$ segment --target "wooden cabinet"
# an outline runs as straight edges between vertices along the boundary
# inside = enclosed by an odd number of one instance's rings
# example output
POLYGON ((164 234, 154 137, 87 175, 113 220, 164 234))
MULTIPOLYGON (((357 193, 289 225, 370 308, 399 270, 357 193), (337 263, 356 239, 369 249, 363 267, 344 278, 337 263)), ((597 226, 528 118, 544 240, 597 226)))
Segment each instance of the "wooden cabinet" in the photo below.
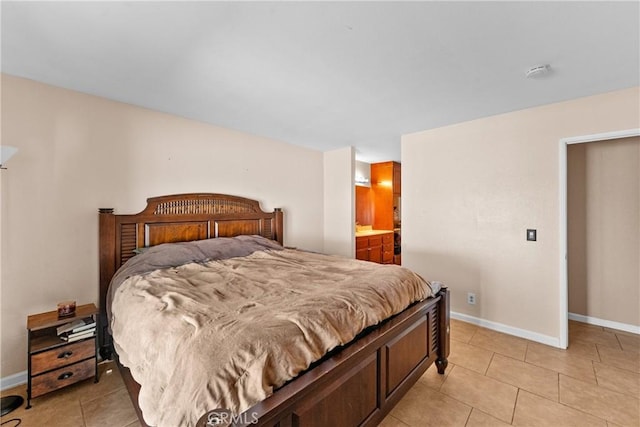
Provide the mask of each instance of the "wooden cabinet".
POLYGON ((373 228, 383 230, 392 230, 400 227, 400 217, 401 177, 401 167, 400 163, 394 162, 384 162, 380 163, 371 164, 371 176, 373 200, 373 228))
POLYGON ((394 259, 393 246, 393 232, 389 232, 370 236, 360 236, 356 237, 356 259, 380 263, 387 264, 392 264, 394 259))
MULTIPOLYGON (((373 219, 372 224, 374 230, 394 230, 400 237, 401 219, 401 167, 400 163, 390 161, 386 162, 371 164, 371 194, 372 198, 371 202, 373 219)), ((400 248, 399 239, 397 250, 394 257, 394 236, 392 235, 389 244, 389 249, 383 252, 383 263, 401 263, 400 248)))
POLYGON ((29 316, 27 320, 28 340, 28 367, 27 410, 31 407, 31 399, 92 377, 98 382, 97 351, 97 341, 95 333, 78 341, 68 342, 60 338, 57 333, 57 327, 84 318, 92 318, 96 321, 95 330, 99 330, 99 321, 98 310, 94 304, 88 304, 77 307, 75 316, 59 318, 57 311, 53 311, 29 316))
POLYGON ((382 264, 392 264, 394 261, 394 233, 388 233, 383 235, 382 248, 382 264))
POLYGON ((401 165, 398 163, 394 162, 393 167, 393 181, 392 186, 394 195, 400 196, 401 192, 401 165))
POLYGON ((362 225, 372 225, 374 213, 373 210, 373 193, 370 187, 359 186, 355 186, 356 217, 356 223, 362 225))
POLYGON ((369 251, 370 253, 369 238, 367 237, 356 237, 356 259, 360 260, 369 261, 369 251))

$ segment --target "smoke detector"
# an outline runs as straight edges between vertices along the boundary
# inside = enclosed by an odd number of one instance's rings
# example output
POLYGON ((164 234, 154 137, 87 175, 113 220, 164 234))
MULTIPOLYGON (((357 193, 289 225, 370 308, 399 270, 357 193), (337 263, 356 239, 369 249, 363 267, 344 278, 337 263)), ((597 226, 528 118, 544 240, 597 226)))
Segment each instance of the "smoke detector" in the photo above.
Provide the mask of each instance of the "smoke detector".
POLYGON ((544 65, 540 65, 530 68, 526 73, 526 77, 529 78, 537 78, 542 77, 550 73, 550 65, 546 64, 544 65))

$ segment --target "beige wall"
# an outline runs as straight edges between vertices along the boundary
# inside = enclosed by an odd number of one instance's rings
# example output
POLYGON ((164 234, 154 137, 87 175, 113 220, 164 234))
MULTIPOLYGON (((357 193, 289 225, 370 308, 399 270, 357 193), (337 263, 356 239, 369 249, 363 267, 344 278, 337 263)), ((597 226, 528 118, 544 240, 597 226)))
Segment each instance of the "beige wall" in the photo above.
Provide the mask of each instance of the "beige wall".
POLYGON ((568 145, 568 173, 567 177, 569 312, 630 325, 640 326, 640 138, 636 137, 599 142, 568 145))
POLYGON ((112 207, 121 213, 134 213, 144 209, 146 197, 183 192, 215 192, 233 194, 259 200, 264 211, 280 207, 285 211, 285 244, 318 251, 323 250, 323 153, 243 133, 8 76, 2 74, 2 143, 18 147, 19 151, 9 163, 10 169, 2 172, 1 347, 1 377, 26 370, 26 314, 54 309, 59 300, 74 299, 81 303, 97 301, 98 283, 98 207, 112 207))
POLYGON ((625 90, 524 110, 403 136, 402 141, 403 195, 403 265, 413 269, 428 279, 441 280, 451 288, 453 311, 524 330, 557 340, 560 335, 559 139, 564 138, 640 127, 640 95, 638 87, 625 90), (538 229, 538 242, 527 242, 524 235, 527 228, 538 229), (467 292, 477 293, 477 304, 473 306, 466 303, 467 292))
POLYGON ((354 183, 355 161, 355 151, 353 146, 324 152, 324 252, 330 254, 355 257, 355 194, 354 183))

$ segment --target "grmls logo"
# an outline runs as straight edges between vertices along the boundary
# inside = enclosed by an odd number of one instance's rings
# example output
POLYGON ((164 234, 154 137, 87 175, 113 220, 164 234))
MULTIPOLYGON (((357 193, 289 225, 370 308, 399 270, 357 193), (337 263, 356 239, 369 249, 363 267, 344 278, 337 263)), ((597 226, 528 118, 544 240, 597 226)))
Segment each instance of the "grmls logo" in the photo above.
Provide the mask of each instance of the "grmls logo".
POLYGON ((256 412, 249 413, 243 413, 239 415, 233 415, 232 412, 226 409, 215 409, 204 414, 197 422, 196 427, 217 427, 246 426, 250 424, 256 424, 259 420, 256 412))
POLYGON ((210 412, 207 416, 207 421, 206 426, 209 427, 215 427, 222 426, 227 423, 224 416, 226 414, 215 412, 210 412))

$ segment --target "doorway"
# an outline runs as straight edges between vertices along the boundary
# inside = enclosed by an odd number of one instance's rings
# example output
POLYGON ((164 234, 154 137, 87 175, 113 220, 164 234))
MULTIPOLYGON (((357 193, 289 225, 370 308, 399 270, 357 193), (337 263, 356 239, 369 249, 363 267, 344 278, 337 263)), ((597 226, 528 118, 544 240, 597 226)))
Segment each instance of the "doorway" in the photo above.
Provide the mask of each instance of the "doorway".
POLYGON ((568 168, 568 146, 574 144, 579 144, 600 141, 607 141, 640 136, 640 129, 632 129, 628 130, 568 138, 560 140, 560 162, 559 166, 560 174, 560 189, 559 193, 560 203, 560 223, 559 225, 560 235, 560 338, 559 343, 561 348, 567 348, 568 344, 568 331, 569 309, 568 298, 569 292, 568 269, 568 207, 567 188, 568 176, 567 172, 568 168))

